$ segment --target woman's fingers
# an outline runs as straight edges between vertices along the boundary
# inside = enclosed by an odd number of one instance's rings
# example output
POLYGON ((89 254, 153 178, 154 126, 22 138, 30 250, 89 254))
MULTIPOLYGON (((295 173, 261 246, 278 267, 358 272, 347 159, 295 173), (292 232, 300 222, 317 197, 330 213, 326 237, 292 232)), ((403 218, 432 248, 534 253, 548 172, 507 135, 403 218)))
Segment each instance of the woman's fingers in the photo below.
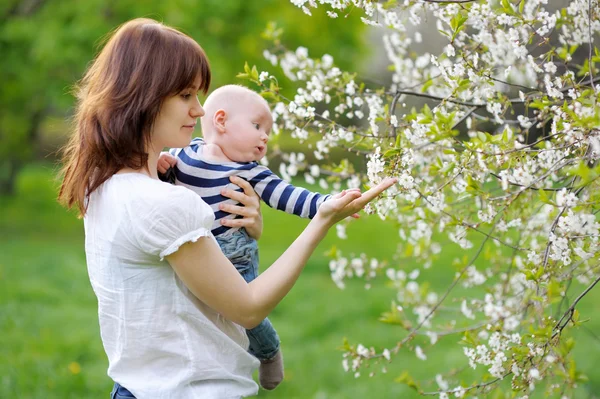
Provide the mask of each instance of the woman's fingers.
POLYGON ((239 202, 246 206, 258 208, 260 200, 258 196, 255 192, 250 184, 245 180, 239 177, 235 176, 230 176, 230 181, 235 184, 242 188, 243 192, 241 192, 229 189, 225 189, 221 190, 221 194, 226 197, 230 198, 235 201, 239 202))
POLYGON ((241 206, 230 204, 223 203, 219 205, 219 209, 225 212, 246 217, 254 217, 256 216, 256 212, 254 209, 242 206, 241 206))
POLYGON ((361 210, 370 202, 387 189, 397 182, 397 178, 387 178, 379 184, 362 194, 357 190, 347 191, 345 196, 341 198, 345 205, 343 205, 344 210, 351 212, 350 216, 354 218, 358 218, 360 217, 357 212, 361 210))
POLYGON ((230 181, 234 184, 242 188, 242 192, 229 189, 225 189, 221 190, 221 195, 229 198, 241 204, 242 205, 224 204, 219 208, 226 212, 244 217, 243 218, 231 219, 223 219, 221 222, 222 225, 230 227, 245 227, 249 235, 255 239, 259 239, 262 233, 263 224, 262 223, 262 216, 260 210, 260 198, 249 183, 245 180, 237 176, 230 176, 230 181))
POLYGON ((390 187, 397 182, 397 178, 386 178, 380 183, 362 194, 356 201, 357 205, 358 205, 362 208, 368 203, 374 199, 384 191, 390 187))
POLYGON ((231 189, 224 189, 220 191, 222 195, 242 204, 247 204, 249 200, 249 197, 243 192, 236 191, 231 189))
POLYGON ((236 228, 241 227, 245 227, 249 226, 252 222, 250 220, 243 218, 238 218, 234 219, 221 219, 220 224, 227 227, 232 227, 236 228))
POLYGON ((361 197, 361 195, 360 191, 354 190, 350 191, 342 191, 337 199, 339 201, 338 205, 340 206, 340 209, 346 207, 351 203, 356 200, 356 199, 361 197))
POLYGON ((243 190, 244 194, 251 197, 256 196, 256 194, 254 190, 250 184, 245 180, 237 176, 230 176, 230 181, 234 184, 239 186, 243 190))

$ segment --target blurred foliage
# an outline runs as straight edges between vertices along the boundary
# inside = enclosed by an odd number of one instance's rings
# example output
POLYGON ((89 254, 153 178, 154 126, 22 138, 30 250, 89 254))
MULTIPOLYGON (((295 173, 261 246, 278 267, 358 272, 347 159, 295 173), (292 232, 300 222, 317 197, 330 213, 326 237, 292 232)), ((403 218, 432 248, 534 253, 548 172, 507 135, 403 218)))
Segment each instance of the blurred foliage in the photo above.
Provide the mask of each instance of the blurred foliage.
POLYGON ((315 56, 331 51, 340 67, 349 68, 357 61, 363 47, 362 39, 365 25, 361 23, 358 15, 350 15, 339 23, 333 22, 322 12, 317 12, 311 17, 304 14, 290 3, 273 0, 254 2, 231 0, 173 0, 166 2, 143 0, 89 0, 85 2, 50 0, 4 0, 0 5, 0 75, 3 79, 0 89, 0 193, 11 193, 14 189, 15 176, 22 166, 36 156, 53 153, 70 131, 66 122, 74 101, 71 89, 101 46, 106 35, 120 24, 132 18, 147 17, 162 21, 187 33, 201 44, 210 58, 213 74, 213 88, 233 81, 236 74, 243 69, 244 61, 266 67, 267 63, 262 56, 264 45, 261 34, 271 20, 285 30, 283 40, 287 47, 309 46, 315 56), (53 140, 44 140, 43 133, 50 131, 54 136, 53 140))

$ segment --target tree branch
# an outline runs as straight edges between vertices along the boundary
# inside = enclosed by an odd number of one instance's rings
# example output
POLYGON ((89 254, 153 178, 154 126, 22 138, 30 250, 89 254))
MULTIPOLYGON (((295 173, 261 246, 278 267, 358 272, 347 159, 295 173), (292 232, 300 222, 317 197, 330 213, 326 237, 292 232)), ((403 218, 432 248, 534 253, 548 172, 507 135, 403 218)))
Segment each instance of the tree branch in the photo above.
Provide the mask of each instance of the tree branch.
MULTIPOLYGON (((416 92, 408 90, 402 90, 398 89, 394 94, 396 96, 403 94, 436 100, 441 102, 445 101, 453 103, 460 105, 479 108, 488 105, 485 103, 473 103, 456 100, 450 98, 446 98, 432 95, 424 93, 416 92)), ((390 94, 392 93, 387 93, 390 94)), ((522 100, 517 100, 520 101, 522 100)))
MULTIPOLYGON (((592 9, 591 0, 588 0, 588 24, 589 46, 589 52, 588 57, 589 67, 590 81, 594 81, 593 74, 592 52, 593 46, 593 39, 591 27, 592 23, 592 9)), ((595 87, 592 83, 592 88, 595 94, 598 94, 595 87)), ((595 101, 596 96, 594 96, 594 105, 595 101)))
POLYGON ((437 331, 429 331, 422 332, 420 331, 416 333, 419 335, 427 335, 428 333, 432 333, 438 336, 444 336, 470 331, 476 330, 480 328, 485 327, 489 322, 490 321, 486 321, 481 323, 474 325, 456 329, 452 330, 442 331, 435 332, 437 331))
MULTIPOLYGON (((467 387, 462 388, 462 390, 467 391, 483 388, 494 384, 502 380, 512 373, 509 372, 503 376, 495 379, 488 382, 474 385, 467 387)), ((426 392, 420 392, 421 395, 426 396, 430 396, 439 395, 443 393, 450 394, 456 393, 455 392, 455 390, 444 390, 446 391, 426 392)))
POLYGON ((556 323, 552 337, 553 338, 561 334, 563 330, 571 319, 577 304, 586 294, 590 292, 593 288, 600 280, 600 275, 578 296, 572 304, 563 315, 560 320, 556 323))
MULTIPOLYGON (((460 272, 453 282, 448 288, 442 297, 431 310, 416 327, 414 327, 404 339, 397 343, 394 349, 394 353, 397 353, 401 347, 415 336, 417 332, 441 305, 443 303, 450 293, 458 283, 468 268, 473 265, 481 253, 497 224, 497 220, 492 226, 488 235, 483 241, 475 255, 471 260, 460 272)), ((502 213, 506 208, 506 206, 497 213, 496 217, 502 213)), ((424 197, 420 192, 419 194, 424 197)))
POLYGON ((444 4, 460 4, 473 2, 479 0, 421 0, 425 3, 444 4))

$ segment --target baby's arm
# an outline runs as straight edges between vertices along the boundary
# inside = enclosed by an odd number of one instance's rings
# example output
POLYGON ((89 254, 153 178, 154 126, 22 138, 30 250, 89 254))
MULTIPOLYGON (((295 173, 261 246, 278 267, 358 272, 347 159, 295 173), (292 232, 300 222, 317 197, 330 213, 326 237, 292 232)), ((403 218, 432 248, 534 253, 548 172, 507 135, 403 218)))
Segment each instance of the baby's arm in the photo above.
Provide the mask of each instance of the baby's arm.
POLYGON ((266 167, 258 165, 242 177, 246 177, 260 198, 271 207, 292 214, 305 218, 313 218, 321 204, 332 196, 309 191, 309 190, 291 185, 283 180, 266 167))

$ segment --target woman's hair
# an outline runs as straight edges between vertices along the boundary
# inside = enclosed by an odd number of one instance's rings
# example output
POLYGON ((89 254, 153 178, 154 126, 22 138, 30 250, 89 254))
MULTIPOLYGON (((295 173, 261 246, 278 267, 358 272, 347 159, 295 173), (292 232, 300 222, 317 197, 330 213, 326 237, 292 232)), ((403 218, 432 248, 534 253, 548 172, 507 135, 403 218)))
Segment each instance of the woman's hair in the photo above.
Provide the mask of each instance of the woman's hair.
POLYGON ((201 78, 200 89, 206 94, 210 84, 211 74, 208 60, 202 48, 191 37, 151 19, 133 19, 116 29, 76 87, 77 105, 74 117, 74 132, 64 150, 64 177, 58 199, 69 208, 76 204, 81 215, 85 215, 89 195, 116 172, 125 167, 136 169, 147 168, 148 155, 147 150, 150 144, 152 127, 164 100, 192 86, 197 78, 201 78))

